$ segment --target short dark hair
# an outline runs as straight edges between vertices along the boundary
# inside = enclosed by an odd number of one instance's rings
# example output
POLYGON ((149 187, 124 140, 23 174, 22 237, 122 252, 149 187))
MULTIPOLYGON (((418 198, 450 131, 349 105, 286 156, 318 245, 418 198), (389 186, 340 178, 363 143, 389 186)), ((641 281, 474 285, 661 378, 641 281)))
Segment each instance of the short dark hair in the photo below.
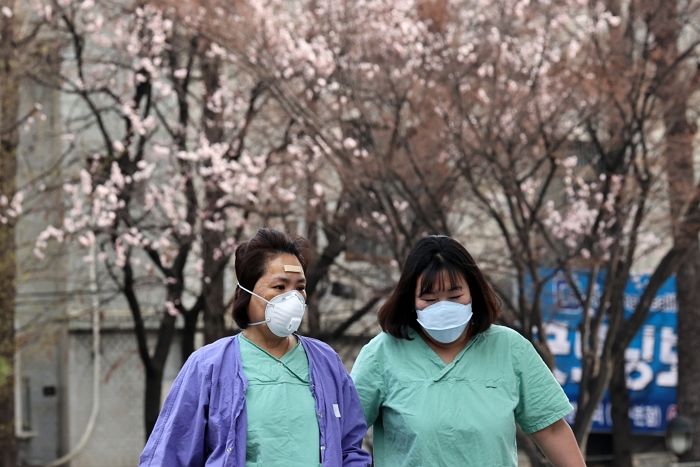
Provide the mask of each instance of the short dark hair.
MULTIPOLYGON (((307 262, 303 253, 307 250, 306 240, 301 237, 292 238, 283 232, 268 228, 261 228, 249 241, 241 243, 235 250, 235 270, 237 282, 246 288, 252 291, 256 283, 264 274, 268 262, 271 258, 280 254, 291 254, 296 256, 305 272, 307 268, 307 262)), ((249 325, 248 307, 251 298, 250 294, 237 287, 234 294, 233 311, 233 317, 239 328, 244 329, 249 325)))
POLYGON ((418 241, 407 257, 398 282, 391 295, 379 310, 379 324, 384 331, 398 338, 408 339, 408 327, 420 332, 415 305, 415 296, 418 279, 422 276, 421 293, 431 290, 443 271, 448 272, 451 282, 455 281, 458 275, 464 277, 471 292, 473 315, 468 332, 473 336, 486 330, 496 321, 499 313, 499 302, 495 293, 478 267, 475 261, 463 245, 452 238, 444 235, 431 235, 418 241))

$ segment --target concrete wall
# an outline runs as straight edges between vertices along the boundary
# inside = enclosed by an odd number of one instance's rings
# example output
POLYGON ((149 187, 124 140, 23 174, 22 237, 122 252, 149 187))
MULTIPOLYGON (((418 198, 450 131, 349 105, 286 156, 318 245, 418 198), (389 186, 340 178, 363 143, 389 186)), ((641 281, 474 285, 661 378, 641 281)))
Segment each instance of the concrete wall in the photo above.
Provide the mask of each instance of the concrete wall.
MULTIPOLYGON (((71 467, 134 467, 144 445, 143 406, 145 383, 143 368, 137 352, 136 342, 132 332, 126 326, 119 329, 105 329, 101 335, 102 353, 100 388, 100 404, 96 427, 83 451, 70 463, 71 467)), ((93 405, 93 373, 92 336, 88 329, 74 330, 69 333, 67 376, 68 375, 68 398, 69 416, 66 421, 70 449, 77 445, 86 427, 93 405)), ((181 366, 179 342, 175 342, 171 350, 164 375, 163 399, 181 366)))
MULTIPOLYGON (((20 141, 18 152, 17 186, 25 191, 24 212, 18 220, 16 231, 17 257, 17 283, 16 326, 18 347, 16 380, 17 416, 20 439, 19 447, 21 458, 36 462, 54 459, 62 450, 61 418, 65 407, 64 379, 66 327, 62 319, 65 313, 66 284, 65 253, 61 248, 51 247, 44 261, 39 261, 33 253, 35 238, 48 224, 59 224, 62 220, 61 163, 60 116, 61 103, 57 92, 26 78, 22 83, 20 101, 20 115, 28 115, 38 103, 40 108, 20 129, 20 141)), ((44 53, 51 54, 48 46, 44 53)))
POLYGON ((65 406, 66 393, 62 370, 65 368, 65 335, 61 327, 51 327, 39 339, 25 345, 18 353, 16 360, 18 369, 17 388, 17 409, 19 413, 18 421, 22 435, 19 442, 20 457, 34 464, 57 458, 61 454, 63 439, 61 421, 65 406))

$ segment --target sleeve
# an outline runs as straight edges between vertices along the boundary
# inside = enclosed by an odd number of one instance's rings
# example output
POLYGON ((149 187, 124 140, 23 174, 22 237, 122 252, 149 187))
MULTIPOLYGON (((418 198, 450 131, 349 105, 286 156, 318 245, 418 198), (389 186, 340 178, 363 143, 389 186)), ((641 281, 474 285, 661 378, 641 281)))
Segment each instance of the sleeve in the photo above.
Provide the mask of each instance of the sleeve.
POLYGON ((211 380, 209 372, 202 372, 195 353, 187 361, 174 381, 154 428, 140 457, 139 467, 155 467, 202 466, 205 462, 205 432, 207 423, 211 380))
MULTIPOLYGON (((343 406, 345 414, 342 419, 341 436, 343 467, 367 467, 371 466, 371 457, 366 451, 362 449, 362 443, 367 430, 362 407, 357 391, 350 377, 343 366, 344 379, 343 388, 343 406)), ((342 368, 342 362, 339 361, 342 368)))
POLYGON ((529 434, 543 429, 564 417, 573 410, 566 395, 550 370, 536 351, 531 343, 520 336, 517 336, 522 340, 514 345, 514 364, 519 386, 519 400, 515 410, 515 416, 516 420, 523 430, 529 434))
POLYGON ((384 393, 384 379, 381 364, 378 360, 374 351, 370 343, 362 348, 352 368, 351 375, 356 389, 358 393, 363 410, 367 426, 372 426, 375 422, 379 414, 379 409, 383 403, 384 393))

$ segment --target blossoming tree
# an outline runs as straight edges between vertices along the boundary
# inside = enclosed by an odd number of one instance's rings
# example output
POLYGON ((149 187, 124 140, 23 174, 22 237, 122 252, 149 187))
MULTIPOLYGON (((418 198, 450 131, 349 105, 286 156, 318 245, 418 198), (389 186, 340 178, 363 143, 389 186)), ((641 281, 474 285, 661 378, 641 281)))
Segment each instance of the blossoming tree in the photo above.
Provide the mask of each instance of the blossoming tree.
MULTIPOLYGON (((224 272, 233 248, 250 223, 276 221, 291 228, 302 226, 317 251, 309 272, 310 330, 322 332, 315 292, 351 241, 363 240, 388 260, 374 267, 391 272, 420 235, 441 232, 468 239, 487 238, 499 248, 483 248, 494 279, 506 269, 518 293, 502 292, 508 321, 536 343, 550 361, 541 311, 542 265, 557 268, 566 275, 586 315, 581 324, 583 371, 575 432, 584 449, 594 411, 605 390, 623 369, 621 356, 649 308, 656 287, 673 271, 689 246, 681 242, 663 255, 632 318, 623 319, 622 288, 642 253, 657 246, 644 231, 657 222, 665 169, 660 162, 662 112, 654 95, 669 71, 696 56, 696 43, 677 55, 683 59, 663 66, 649 59, 654 40, 646 23, 652 11, 623 10, 617 2, 555 2, 455 0, 359 0, 355 2, 202 0, 176 3, 162 0, 144 6, 87 0, 31 1, 64 48, 62 73, 48 81, 80 103, 80 112, 65 121, 68 133, 80 140, 85 163, 65 187, 70 206, 64 224, 47 229, 38 242, 38 255, 49 239, 78 241, 118 284, 133 316, 140 355, 147 371, 146 426, 150 429, 157 415, 163 366, 174 336, 176 316, 185 319, 186 354, 192 350, 194 329, 201 313, 208 342, 223 334, 224 272), (580 290, 572 277, 575 269, 607 272, 601 301, 593 304, 593 290, 580 290), (152 351, 146 343, 143 300, 162 302, 157 343, 152 351), (598 334, 604 316, 609 320, 607 337, 598 334)), ((693 185, 677 221, 697 234, 697 193, 693 185)), ((360 311, 371 310, 387 284, 360 311)))
POLYGON ((80 141, 82 163, 73 180, 64 185, 68 206, 63 223, 46 229, 37 241, 36 255, 41 256, 50 240, 74 241, 85 250, 86 261, 94 261, 117 285, 133 319, 139 353, 146 372, 145 421, 148 434, 158 414, 163 370, 175 333, 177 317, 184 318, 183 354, 193 351, 197 319, 203 314, 205 340, 209 342, 225 334, 224 268, 252 213, 270 220, 283 215, 294 196, 294 184, 283 172, 303 170, 304 156, 284 149, 290 144, 285 131, 290 118, 275 109, 264 81, 233 68, 224 51, 196 32, 198 19, 190 18, 186 28, 154 7, 106 2, 37 2, 33 5, 52 36, 63 45, 61 74, 41 79, 55 87, 79 110, 65 118, 66 137, 80 141), (152 349, 147 345, 146 320, 148 302, 159 303, 157 342, 152 349))
MULTIPOLYGON (((275 82, 275 93, 289 113, 297 117, 340 173, 354 174, 372 214, 360 220, 366 230, 377 220, 376 236, 391 235, 397 260, 414 237, 429 231, 457 232, 455 214, 469 205, 492 223, 509 255, 494 261, 512 271, 518 294, 502 294, 511 312, 511 322, 534 341, 551 362, 541 310, 541 291, 551 277, 541 275, 542 266, 551 266, 564 273, 585 312, 581 325, 583 368, 575 431, 584 450, 594 413, 606 389, 613 388, 619 446, 627 445, 624 351, 644 319, 656 290, 680 263, 690 246, 686 241, 662 251, 652 232, 664 232, 664 179, 669 173, 662 163, 662 107, 655 95, 673 70, 687 66, 698 53, 695 39, 670 63, 654 62, 648 52, 658 45, 649 27, 668 7, 659 3, 625 11, 619 2, 506 2, 424 1, 392 3, 369 1, 354 6, 298 3, 288 8, 277 2, 250 2, 255 25, 263 25, 260 40, 232 47, 256 72, 285 78, 275 82), (632 316, 624 317, 623 290, 639 260, 656 249, 660 259, 654 263, 653 274, 632 316), (579 269, 587 269, 591 278, 606 274, 602 291, 580 289, 572 275, 579 269), (305 68, 289 67, 288 56, 305 57, 305 68), (469 197, 471 203, 454 202, 469 197)), ((677 221, 688 231, 697 233, 698 188, 690 184, 684 192, 686 201, 677 221)), ((217 1, 201 3, 222 18, 235 18, 238 12, 217 1)), ((225 43, 241 44, 223 28, 212 31, 225 43)), ((696 12, 689 6, 674 13, 682 18, 693 18, 696 12)))

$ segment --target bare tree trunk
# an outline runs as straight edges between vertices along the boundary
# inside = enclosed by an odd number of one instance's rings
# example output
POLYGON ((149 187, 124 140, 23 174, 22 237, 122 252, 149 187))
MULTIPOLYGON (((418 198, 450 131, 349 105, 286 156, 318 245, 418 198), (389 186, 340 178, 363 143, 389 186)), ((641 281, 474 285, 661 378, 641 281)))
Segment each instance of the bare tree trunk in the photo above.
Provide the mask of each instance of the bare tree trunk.
MULTIPOLYGON (((208 230, 204 230, 202 234, 203 258, 203 275, 202 292, 204 299, 203 315, 204 321, 204 340, 206 344, 211 343, 225 336, 226 332, 224 318, 225 309, 224 286, 224 269, 221 265, 222 261, 227 262, 228 258, 217 257, 217 253, 223 256, 221 249, 224 242, 224 236, 221 232, 208 230)), ((217 202, 212 197, 211 204, 217 202)))
POLYGON ((678 409, 679 413, 692 419, 695 427, 692 450, 681 459, 684 461, 695 461, 700 460, 700 359, 697 354, 697 337, 700 333, 700 304, 699 296, 696 292, 700 278, 698 274, 699 260, 697 245, 680 268, 677 275, 678 331, 678 372, 677 395, 678 409))
MULTIPOLYGON (((700 333, 700 295, 696 291, 698 286, 700 258, 697 236, 679 229, 674 229, 674 244, 685 241, 692 241, 693 245, 676 272, 678 319, 678 371, 677 400, 679 413, 692 419, 696 427, 700 427, 700 360, 697 356, 697 337, 700 333)), ((693 169, 692 141, 695 131, 687 121, 685 115, 686 107, 684 99, 678 96, 684 102, 678 102, 667 110, 665 119, 667 127, 666 142, 666 154, 672 209, 673 222, 678 222, 683 206, 689 196, 688 192, 678 191, 694 184, 693 169)), ((682 460, 700 460, 700 430, 696 429, 692 449, 682 460)))
POLYGON ((698 87, 700 72, 692 67, 685 68, 678 47, 681 26, 678 16, 678 2, 667 0, 662 3, 650 0, 647 5, 648 10, 655 13, 648 23, 656 38, 657 48, 655 59, 658 68, 657 75, 667 77, 656 92, 664 105, 665 143, 665 159, 668 182, 674 245, 688 242, 691 246, 676 274, 678 313, 678 374, 677 397, 679 413, 692 419, 696 428, 692 448, 681 460, 685 461, 700 460, 700 388, 700 360, 697 356, 696 339, 700 332, 700 294, 696 293, 699 279, 700 253, 697 234, 691 229, 681 229, 681 221, 688 203, 694 194, 693 141, 698 129, 688 117, 688 99, 698 87))
POLYGON ((344 252, 347 246, 346 232, 352 208, 343 206, 347 198, 347 192, 343 192, 340 197, 337 208, 330 222, 323 227, 327 243, 322 252, 310 264, 306 275, 307 279, 306 289, 308 300, 308 310, 307 314, 309 336, 320 336, 322 326, 318 304, 318 287, 322 280, 328 276, 331 267, 339 256, 344 252))
MULTIPOLYGON (((144 367, 145 377, 144 423, 145 439, 147 440, 153 429, 160 411, 162 384, 165 364, 176 332, 174 316, 163 309, 154 351, 151 355, 148 346, 147 331, 134 285, 134 279, 129 256, 123 269, 124 275, 124 282, 122 292, 126 299, 134 321, 134 333, 137 343, 139 357, 144 367)), ((166 298, 173 304, 180 305, 180 301, 184 288, 181 282, 170 286, 166 298)), ((179 264, 184 265, 182 259, 179 264)))
MULTIPOLYGON (((14 366, 15 340, 14 329, 16 264, 15 251, 15 234, 14 221, 10 219, 0 224, 0 467, 14 467, 17 463, 17 455, 15 435, 14 404, 14 366)), ((0 195, 12 200, 16 187, 16 155, 18 136, 15 126, 18 117, 19 105, 19 82, 14 69, 13 19, 0 14, 0 195)), ((14 0, 1 0, 0 6, 9 8, 14 12, 14 0)))
POLYGON ((197 323, 200 312, 191 310, 191 311, 183 314, 184 322, 181 338, 181 359, 183 364, 195 350, 194 345, 197 323))
MULTIPOLYGON (((15 230, 11 221, 6 224, 0 225, 0 394, 0 466, 4 467, 15 466, 16 451, 14 417, 14 360, 15 346, 14 323, 15 299, 15 244, 14 240, 15 230)), ((5 195, 12 190, 14 171, 13 151, 8 151, 6 139, 0 137, 0 144, 4 146, 0 150, 0 194, 5 195)))
POLYGON ((620 467, 633 467, 631 446, 632 433, 629 415, 629 409, 630 405, 628 389, 626 383, 625 363, 623 359, 614 368, 609 390, 611 399, 612 411, 612 431, 614 462, 615 466, 620 467))
POLYGON ((146 372, 145 391, 144 402, 144 415, 145 439, 148 440, 157 420, 160 410, 160 405, 163 375, 163 370, 147 369, 146 372))
MULTIPOLYGON (((685 257, 676 274, 678 317, 678 373, 677 398, 679 413, 692 419, 696 427, 700 427, 700 360, 697 356, 697 337, 700 333, 700 294, 696 293, 699 279, 698 270, 700 263, 699 247, 697 235, 679 228, 673 228, 674 244, 691 241, 693 245, 685 257)), ((696 131, 695 126, 687 120, 687 95, 676 92, 668 103, 664 118, 666 127, 666 160, 672 211, 672 220, 676 225, 682 216, 688 199, 692 196, 694 183, 693 164, 693 141, 696 131)), ((692 449, 682 460, 700 460, 700 430, 696 429, 692 449)))
MULTIPOLYGON (((223 230, 211 230, 204 225, 202 236, 203 276, 202 282, 204 333, 204 343, 211 343, 226 335, 224 316, 225 311, 224 284, 224 265, 228 262, 229 256, 224 253, 223 248, 226 238, 223 230)), ((204 128, 209 143, 224 143, 222 114, 220 111, 213 111, 209 102, 217 92, 221 91, 221 63, 219 58, 208 58, 204 52, 200 56, 202 75, 206 91, 202 111, 204 128)), ((221 199, 224 193, 221 189, 215 186, 207 186, 205 195, 206 203, 209 213, 215 213, 219 216, 224 214, 216 208, 217 201, 221 199)), ((208 219, 211 223, 226 222, 223 217, 212 217, 208 219)), ((202 47, 203 50, 209 43, 205 43, 202 47)))
POLYGON ((164 370, 170 348, 176 331, 175 326, 175 317, 167 315, 162 318, 155 350, 146 367, 145 397, 144 406, 145 438, 147 440, 153 430, 159 414, 161 406, 162 386, 164 370))

